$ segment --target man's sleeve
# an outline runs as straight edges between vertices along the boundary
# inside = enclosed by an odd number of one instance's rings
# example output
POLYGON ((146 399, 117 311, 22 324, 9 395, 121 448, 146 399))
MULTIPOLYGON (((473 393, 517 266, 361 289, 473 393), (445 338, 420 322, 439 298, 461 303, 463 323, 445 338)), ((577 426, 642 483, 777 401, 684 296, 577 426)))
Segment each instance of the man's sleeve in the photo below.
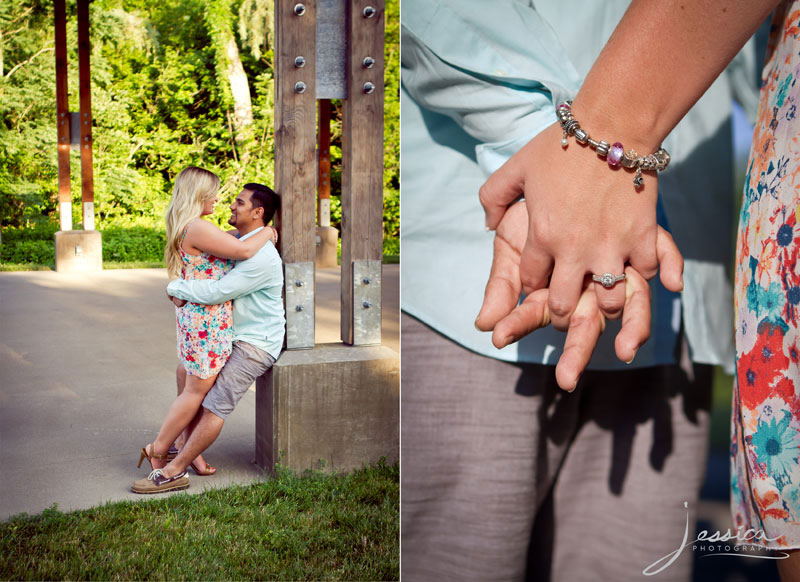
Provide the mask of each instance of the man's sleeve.
POLYGON ((186 280, 178 279, 169 283, 167 290, 170 295, 195 303, 212 305, 217 304, 249 294, 259 289, 273 284, 274 275, 268 265, 269 260, 264 260, 260 253, 253 258, 238 262, 234 268, 220 280, 205 279, 199 280, 186 280))
POLYGON ((555 104, 574 95, 580 83, 580 79, 549 26, 535 10, 513 0, 490 2, 463 0, 408 0, 411 6, 401 28, 403 49, 401 73, 403 88, 424 109, 450 117, 467 133, 479 142, 476 151, 479 163, 485 173, 491 173, 536 134, 555 121, 555 104))

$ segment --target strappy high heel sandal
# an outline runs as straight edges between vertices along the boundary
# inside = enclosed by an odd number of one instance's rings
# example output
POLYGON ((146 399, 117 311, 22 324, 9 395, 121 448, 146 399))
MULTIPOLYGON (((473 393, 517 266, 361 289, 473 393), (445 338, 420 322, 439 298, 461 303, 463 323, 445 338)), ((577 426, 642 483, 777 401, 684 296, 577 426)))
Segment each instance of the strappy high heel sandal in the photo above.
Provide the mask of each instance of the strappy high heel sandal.
POLYGON ((212 475, 216 473, 216 468, 212 466, 206 462, 205 465, 205 470, 201 472, 199 465, 193 461, 190 466, 198 476, 208 476, 212 475))
MULTIPOLYGON (((140 459, 136 468, 140 468, 144 459, 147 459, 151 466, 151 469, 156 469, 153 466, 152 461, 153 459, 162 460, 168 460, 168 454, 160 454, 153 452, 148 453, 147 446, 141 449, 140 459)), ((150 446, 152 450, 153 445, 154 446, 151 442, 150 446)))

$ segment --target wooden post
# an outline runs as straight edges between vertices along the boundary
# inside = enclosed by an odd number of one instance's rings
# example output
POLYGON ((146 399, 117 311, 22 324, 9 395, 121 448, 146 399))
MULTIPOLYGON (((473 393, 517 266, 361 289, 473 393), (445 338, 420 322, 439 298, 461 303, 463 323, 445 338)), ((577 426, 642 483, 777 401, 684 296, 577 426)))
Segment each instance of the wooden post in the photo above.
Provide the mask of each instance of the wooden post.
POLYGON ((330 227, 330 199, 331 195, 330 174, 331 170, 330 153, 330 142, 331 102, 327 99, 319 99, 318 142, 318 205, 317 209, 318 223, 319 227, 330 227))
POLYGON ((59 196, 60 230, 54 234, 55 252, 55 266, 57 272, 89 272, 102 270, 102 234, 95 230, 94 219, 92 158, 90 51, 89 28, 89 0, 77 0, 80 113, 70 113, 68 92, 65 0, 54 0, 56 75, 56 104, 58 140, 59 196), (73 146, 81 151, 81 171, 83 226, 82 230, 72 230, 72 207, 70 177, 70 150, 73 146))
POLYGON ((89 35, 89 0, 78 0, 77 5, 78 34, 80 109, 80 140, 83 230, 94 230, 94 205, 93 182, 92 147, 91 85, 90 62, 91 45, 89 35))
POLYGON ((383 1, 337 0, 276 2, 277 48, 276 53, 275 178, 277 191, 282 195, 281 238, 286 277, 287 349, 272 368, 256 382, 256 463, 264 469, 274 469, 277 462, 297 472, 316 467, 323 459, 329 471, 349 470, 386 457, 391 463, 399 455, 399 356, 380 343, 380 264, 382 241, 383 95, 383 1), (304 321, 304 313, 313 312, 314 198, 317 166, 314 157, 316 135, 314 98, 320 99, 320 198, 330 180, 324 169, 326 132, 330 128, 323 99, 344 98, 342 306, 343 338, 349 344, 314 346, 314 321, 304 321), (315 31, 321 52, 314 59, 315 31), (297 93, 297 82, 305 83, 304 93, 297 93), (350 51, 344 68, 345 43, 350 51), (304 57, 301 66, 294 66, 297 57, 304 57), (358 303, 360 311, 354 315, 353 301, 358 303), (310 351, 291 348, 315 347, 310 351))
POLYGON ((380 305, 379 278, 382 254, 383 120, 384 92, 384 0, 349 0, 347 23, 348 52, 347 57, 347 88, 348 98, 344 101, 342 139, 342 189, 341 340, 348 344, 380 343, 380 316, 377 325, 377 343, 374 329, 368 340, 361 340, 355 323, 368 308, 379 312, 380 305), (354 266, 357 261, 377 262, 378 280, 373 277, 370 284, 378 287, 377 306, 374 299, 368 307, 366 300, 355 306, 354 277, 354 266))
POLYGON ((70 117, 68 109, 67 47, 66 42, 66 13, 65 0, 54 0, 55 42, 56 72, 56 101, 58 152, 58 168, 60 231, 72 231, 72 217, 70 179, 70 117))
POLYGON ((279 219, 281 254, 285 263, 286 295, 287 349, 314 348, 314 291, 316 167, 315 160, 316 132, 315 62, 316 42, 316 0, 293 2, 282 0, 275 5, 277 45, 276 49, 275 158, 275 189, 281 196, 281 211, 279 219))

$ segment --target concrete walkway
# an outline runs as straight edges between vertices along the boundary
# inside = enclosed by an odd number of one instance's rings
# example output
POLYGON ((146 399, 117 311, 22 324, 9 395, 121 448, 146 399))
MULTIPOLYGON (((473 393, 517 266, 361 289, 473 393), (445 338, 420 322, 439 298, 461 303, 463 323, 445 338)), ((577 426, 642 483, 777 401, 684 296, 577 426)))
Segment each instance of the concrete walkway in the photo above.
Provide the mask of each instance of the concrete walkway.
MULTIPOLYGON (((0 507, 0 520, 21 512, 38 513, 55 503, 63 511, 94 506, 109 501, 150 498, 129 493, 130 482, 148 475, 149 465, 136 469, 140 448, 153 439, 175 394, 176 343, 173 306, 165 299, 166 271, 160 269, 110 270, 95 274, 67 275, 50 271, 0 273, 0 507)), ((191 492, 261 479, 263 474, 253 465, 255 392, 252 388, 226 423, 219 440, 207 451, 207 460, 218 468, 217 476, 197 477, 190 471, 191 492)), ((339 269, 317 270, 316 342, 339 342, 339 269)), ((383 266, 383 343, 399 353, 399 265, 383 266)))

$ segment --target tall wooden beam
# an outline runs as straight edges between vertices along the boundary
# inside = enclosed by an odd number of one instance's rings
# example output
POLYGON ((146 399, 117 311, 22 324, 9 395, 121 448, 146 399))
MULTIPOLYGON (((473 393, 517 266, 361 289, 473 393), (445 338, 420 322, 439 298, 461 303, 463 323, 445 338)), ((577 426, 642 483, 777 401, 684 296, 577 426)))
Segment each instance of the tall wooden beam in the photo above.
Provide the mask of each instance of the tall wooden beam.
POLYGON ((318 140, 318 175, 317 179, 318 201, 317 215, 319 227, 330 227, 330 201, 331 193, 330 174, 331 170, 330 151, 331 134, 330 130, 331 114, 331 102, 327 99, 319 99, 318 140))
MULTIPOLYGON (((380 262, 382 243, 383 96, 383 1, 317 0, 313 2, 276 1, 277 47, 276 53, 275 186, 283 198, 281 237, 286 278, 287 351, 256 384, 256 461, 262 468, 273 469, 278 462, 296 471, 316 467, 323 458, 328 470, 341 471, 371 463, 383 456, 392 461, 399 454, 399 357, 385 346, 366 346, 380 341, 380 262), (305 272, 313 281, 315 163, 315 99, 345 99, 344 148, 343 233, 348 237, 343 249, 342 276, 344 302, 343 321, 353 345, 319 346, 305 352, 291 348, 313 347, 314 322, 303 321, 303 314, 313 310, 313 282, 307 300, 305 272), (345 46, 345 35, 349 46, 346 81, 339 50, 345 46), (320 46, 315 82, 314 60, 315 24, 320 46), (353 302, 357 301, 362 310, 354 316, 353 302)), ((323 156, 326 122, 325 103, 320 104, 320 161, 323 156)), ((320 169, 320 187, 325 180, 325 171, 320 169)))
POLYGON ((91 90, 90 57, 91 49, 89 33, 89 0, 78 0, 77 5, 78 33, 80 110, 80 138, 82 193, 83 230, 94 230, 94 201, 93 186, 92 139, 91 90))
POLYGON ((61 231, 72 231, 72 217, 70 179, 70 119, 68 103, 67 55, 66 36, 66 11, 65 0, 54 0, 55 42, 56 74, 56 103, 58 154, 58 192, 60 223, 61 231))
MULTIPOLYGON (((341 340, 348 344, 380 343, 380 317, 378 317, 377 331, 373 329, 367 340, 361 339, 357 323, 363 314, 379 312, 380 292, 372 302, 355 300, 354 286, 371 278, 372 291, 379 285, 380 261, 382 256, 383 118, 384 92, 384 0, 349 0, 347 22, 347 98, 344 102, 342 138, 342 179, 341 340), (355 281, 358 269, 354 269, 355 264, 366 265, 365 261, 374 266, 377 262, 377 278, 360 277, 360 282, 355 281)), ((374 327, 374 321, 368 317, 369 322, 365 327, 374 327)))
POLYGON ((316 172, 315 154, 316 138, 315 56, 316 50, 316 0, 304 0, 297 2, 283 0, 275 3, 277 45, 276 50, 275 151, 275 187, 281 198, 282 209, 279 219, 281 253, 285 264, 286 294, 287 348, 312 348, 314 344, 314 288, 316 172))

